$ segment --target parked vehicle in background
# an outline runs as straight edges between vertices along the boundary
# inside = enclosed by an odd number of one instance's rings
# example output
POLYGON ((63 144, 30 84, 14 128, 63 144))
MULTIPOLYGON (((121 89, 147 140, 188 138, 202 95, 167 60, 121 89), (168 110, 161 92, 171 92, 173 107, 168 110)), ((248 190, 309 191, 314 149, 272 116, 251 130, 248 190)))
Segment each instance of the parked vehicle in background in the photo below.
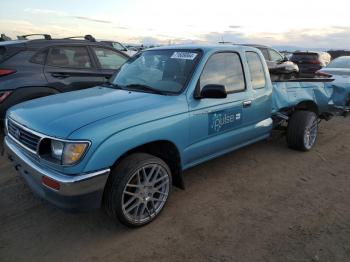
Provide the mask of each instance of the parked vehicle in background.
POLYGON ((137 52, 137 51, 129 49, 125 46, 119 42, 113 41, 112 41, 103 40, 99 42, 101 42, 111 47, 115 48, 115 49, 128 55, 128 56, 132 56, 136 54, 137 52))
POLYGON ((280 54, 281 54, 289 59, 290 59, 293 53, 294 52, 285 51, 281 51, 280 54))
POLYGON ((138 52, 148 48, 149 47, 147 47, 142 44, 140 45, 126 45, 127 48, 134 51, 138 52))
POLYGON ((322 82, 305 83, 293 81, 271 83, 267 66, 260 51, 253 47, 227 45, 211 46, 189 45, 149 49, 134 56, 123 65, 118 73, 111 78, 109 83, 93 88, 32 100, 13 107, 7 112, 5 146, 9 158, 34 192, 59 207, 74 210, 103 207, 112 218, 118 219, 126 225, 135 227, 145 225, 157 217, 167 202, 173 184, 184 189, 183 171, 196 165, 255 142, 268 138, 273 127, 278 127, 286 131, 288 147, 303 151, 311 150, 317 139, 319 119, 328 119, 335 114, 343 114, 349 110, 350 84, 345 85, 329 84, 322 82))
POLYGON ((262 53, 264 57, 270 72, 272 81, 280 79, 287 79, 298 76, 299 70, 298 65, 292 62, 285 56, 280 53, 276 50, 270 47, 262 45, 248 44, 245 46, 251 46, 256 48, 260 50, 262 53))
POLYGON ((333 60, 325 67, 315 72, 317 73, 314 73, 318 76, 328 76, 330 77, 334 75, 343 75, 350 76, 350 56, 341 56, 343 57, 339 57, 333 60))
POLYGON ((290 59, 290 60, 298 65, 299 67, 300 76, 311 77, 315 76, 315 72, 326 66, 330 63, 331 59, 331 55, 326 52, 300 51, 296 52, 295 51, 290 59))
POLYGON ((4 34, 1 34, 0 37, 0 42, 5 41, 9 41, 12 39, 4 34))
POLYGON ((331 55, 332 59, 335 59, 342 56, 350 56, 350 51, 348 50, 328 50, 330 51, 326 51, 331 55))
POLYGON ((45 35, 45 39, 28 40, 25 35, 19 38, 27 40, 4 41, 0 43, 0 119, 4 118, 6 110, 10 107, 16 104, 27 100, 58 93, 88 88, 106 82, 120 67, 130 57, 125 54, 101 43, 87 40, 65 39, 51 39, 50 35, 45 35))

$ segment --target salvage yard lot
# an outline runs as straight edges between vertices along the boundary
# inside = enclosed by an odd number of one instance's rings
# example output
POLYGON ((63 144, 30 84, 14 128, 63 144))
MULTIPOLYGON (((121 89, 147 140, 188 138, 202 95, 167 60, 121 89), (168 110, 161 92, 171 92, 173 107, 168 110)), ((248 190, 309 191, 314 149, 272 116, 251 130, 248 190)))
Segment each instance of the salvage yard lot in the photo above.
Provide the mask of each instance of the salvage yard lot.
POLYGON ((206 163, 185 172, 187 190, 183 191, 175 189, 164 211, 157 220, 145 227, 133 230, 112 221, 101 211, 79 214, 68 214, 36 198, 4 157, 0 158, 0 261, 153 261, 254 261, 350 261, 350 189, 349 185, 350 155, 350 119, 337 118, 329 122, 322 122, 317 144, 311 152, 305 154, 286 148, 285 138, 276 134, 268 141, 261 142, 206 163))

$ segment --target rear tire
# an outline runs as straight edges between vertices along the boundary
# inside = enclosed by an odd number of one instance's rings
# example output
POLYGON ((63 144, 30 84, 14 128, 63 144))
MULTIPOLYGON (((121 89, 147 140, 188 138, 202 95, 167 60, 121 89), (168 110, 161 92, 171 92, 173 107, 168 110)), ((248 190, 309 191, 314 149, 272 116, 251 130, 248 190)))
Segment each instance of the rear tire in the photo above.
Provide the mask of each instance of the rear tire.
POLYGON ((303 151, 307 151, 311 150, 315 143, 317 138, 318 130, 318 119, 317 115, 313 112, 309 111, 295 111, 292 115, 289 121, 287 131, 287 143, 290 148, 297 150, 303 151))
POLYGON ((112 170, 105 189, 104 198, 104 206, 106 211, 112 218, 117 219, 126 226, 133 227, 139 227, 148 224, 157 217, 164 207, 169 196, 172 183, 171 171, 167 164, 161 159, 151 155, 143 153, 135 153, 123 159, 118 166, 112 170))

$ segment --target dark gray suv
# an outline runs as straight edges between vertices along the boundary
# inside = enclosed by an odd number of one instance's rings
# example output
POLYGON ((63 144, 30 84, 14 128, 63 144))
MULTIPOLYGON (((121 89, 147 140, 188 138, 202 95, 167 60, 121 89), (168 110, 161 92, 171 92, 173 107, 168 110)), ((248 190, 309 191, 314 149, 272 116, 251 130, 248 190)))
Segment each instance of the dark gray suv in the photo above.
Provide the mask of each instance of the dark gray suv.
POLYGON ((294 77, 297 77, 299 73, 299 69, 298 65, 291 61, 285 56, 284 56, 276 50, 270 47, 262 45, 252 44, 246 44, 247 46, 251 46, 256 48, 260 50, 262 53, 265 59, 270 72, 272 81, 287 79, 294 77))
POLYGON ((94 40, 91 36, 83 40, 71 39, 53 39, 48 35, 44 35, 45 39, 28 40, 25 36, 23 40, 8 41, 0 42, 0 119, 3 119, 8 108, 18 103, 28 100, 58 93, 82 89, 92 87, 107 81, 120 67, 129 57, 125 54, 94 40))

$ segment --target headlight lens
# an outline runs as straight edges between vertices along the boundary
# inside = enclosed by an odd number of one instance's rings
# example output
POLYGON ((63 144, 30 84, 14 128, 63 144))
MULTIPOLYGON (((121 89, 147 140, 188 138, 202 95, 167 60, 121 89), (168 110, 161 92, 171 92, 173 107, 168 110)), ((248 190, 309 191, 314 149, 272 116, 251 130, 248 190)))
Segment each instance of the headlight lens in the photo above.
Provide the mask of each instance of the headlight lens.
POLYGON ((88 144, 86 143, 67 143, 64 148, 62 162, 64 165, 68 165, 73 164, 79 161, 84 154, 88 146, 88 144))
POLYGON ((51 157, 58 160, 61 160, 63 154, 64 144, 63 142, 54 140, 51 140, 51 157))
POLYGON ((46 138, 41 141, 39 149, 39 154, 42 158, 54 163, 65 165, 70 165, 74 164, 80 160, 83 156, 87 150, 89 146, 89 142, 73 142, 63 141, 51 139, 46 138))

